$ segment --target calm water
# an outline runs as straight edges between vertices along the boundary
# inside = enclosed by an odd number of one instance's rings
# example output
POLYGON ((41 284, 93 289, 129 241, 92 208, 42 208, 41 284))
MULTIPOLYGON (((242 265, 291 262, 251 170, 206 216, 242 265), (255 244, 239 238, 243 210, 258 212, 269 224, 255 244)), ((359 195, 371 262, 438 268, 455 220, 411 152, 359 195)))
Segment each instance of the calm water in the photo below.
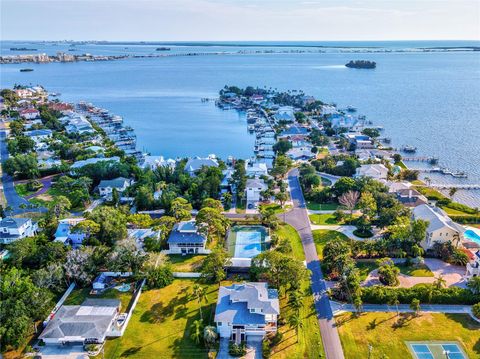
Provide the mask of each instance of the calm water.
MULTIPOLYGON (((303 47, 295 48, 270 47, 276 51, 302 50, 306 53, 243 54, 135 59, 93 63, 1 65, 1 87, 11 86, 16 83, 27 84, 42 84, 50 91, 62 93, 62 99, 70 101, 90 101, 124 117, 125 122, 136 129, 139 147, 156 154, 170 157, 215 154, 223 157, 230 155, 245 157, 252 155, 253 137, 246 132, 245 118, 233 111, 217 110, 213 103, 200 103, 200 97, 217 97, 218 90, 226 84, 264 86, 282 89, 301 89, 323 101, 336 103, 341 106, 352 105, 376 124, 385 126, 385 135, 392 137, 394 146, 409 144, 419 147, 418 155, 432 155, 440 157, 440 164, 454 169, 468 172, 470 178, 456 182, 480 183, 480 52, 379 52, 417 47, 475 45, 480 43, 434 42, 350 43, 349 46, 379 46, 374 49, 362 50, 357 54, 348 53, 352 49, 303 47), (377 61, 377 69, 370 71, 350 69, 341 66, 351 59, 363 59, 377 61), (29 66, 34 72, 20 73, 18 69, 29 66)), ((117 45, 78 45, 75 53, 110 54, 137 53, 141 54, 158 53, 153 50, 160 45, 117 45)), ((266 50, 261 47, 216 46, 207 47, 195 46, 172 46, 172 52, 229 52, 266 50)), ((50 54, 68 49, 67 45, 4 43, 1 54, 11 54, 9 47, 33 47, 50 54)), ((480 205, 475 193, 467 195, 461 190, 457 195, 471 204, 480 205)), ((435 177, 433 182, 452 181, 451 177, 435 177)), ((344 46, 343 43, 331 43, 330 46, 344 46)))

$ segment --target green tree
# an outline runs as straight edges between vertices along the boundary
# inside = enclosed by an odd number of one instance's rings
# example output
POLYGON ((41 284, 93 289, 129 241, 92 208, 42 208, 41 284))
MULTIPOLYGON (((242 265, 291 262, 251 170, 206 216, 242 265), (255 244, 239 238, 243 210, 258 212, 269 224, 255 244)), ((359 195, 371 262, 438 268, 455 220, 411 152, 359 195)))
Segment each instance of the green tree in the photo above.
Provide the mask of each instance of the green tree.
POLYGON ((371 193, 369 192, 363 192, 358 203, 358 206, 364 215, 368 216, 370 218, 374 217, 377 211, 377 205, 375 199, 371 193))
POLYGON ((205 288, 197 284, 196 283, 193 287, 193 294, 197 301, 199 306, 200 317, 203 322, 202 303, 203 302, 208 300, 207 295, 205 288))
POLYGON ((226 276, 225 267, 231 264, 231 257, 225 249, 221 247, 216 247, 218 248, 213 249, 211 253, 207 255, 201 266, 201 277, 205 280, 211 282, 215 282, 220 283, 226 276))
POLYGON ((116 208, 105 206, 99 206, 92 211, 88 218, 95 222, 100 226, 100 230, 98 234, 98 239, 103 243, 110 246, 114 244, 117 241, 126 237, 127 233, 127 217, 123 212, 116 208))
POLYGON ((207 347, 208 348, 212 348, 214 345, 216 341, 218 335, 215 327, 213 326, 206 326, 204 329, 204 334, 203 336, 204 342, 207 347))
POLYGON ((479 276, 475 276, 475 277, 470 278, 468 282, 467 283, 467 287, 475 294, 480 294, 480 278, 479 276))
POLYGON ((438 277, 435 277, 435 281, 434 281, 433 285, 436 289, 440 289, 446 286, 446 280, 442 277, 444 276, 439 275, 438 277))
POLYGON ((274 144, 273 149, 277 154, 278 155, 283 155, 287 152, 292 148, 292 144, 290 141, 286 140, 281 140, 277 142, 274 144))
POLYGON ((297 338, 297 340, 296 340, 298 343, 298 338, 299 330, 303 325, 302 320, 299 314, 297 313, 295 313, 288 318, 288 322, 289 326, 295 330, 295 334, 297 338))
POLYGON ((29 154, 20 154, 13 157, 8 158, 3 164, 3 168, 5 172, 12 176, 16 176, 20 178, 28 178, 30 179, 38 177, 40 173, 35 155, 29 154))
POLYGON ((414 311, 416 317, 417 316, 418 316, 420 309, 420 302, 417 298, 413 298, 410 304, 410 309, 414 311))
POLYGON ((389 258, 383 258, 376 261, 379 266, 378 270, 379 278, 380 282, 386 285, 391 286, 395 286, 399 284, 398 275, 401 271, 394 265, 393 261, 389 258))
POLYGON ((154 200, 153 193, 152 189, 149 186, 145 185, 141 185, 137 190, 135 201, 138 210, 148 210, 153 208, 154 200))
POLYGON ((192 206, 186 199, 179 197, 176 198, 176 199, 172 201, 171 208, 171 215, 178 221, 189 220, 191 217, 192 206))
POLYGON ((199 344, 201 339, 202 339, 203 321, 201 320, 196 320, 192 323, 191 328, 191 334, 190 338, 198 345, 199 344))
POLYGON ((223 215, 219 209, 215 208, 208 207, 204 207, 197 213, 196 220, 196 225, 200 233, 201 233, 210 238, 215 237, 224 237, 229 226, 229 220, 223 215))
POLYGON ((273 176, 281 178, 285 177, 285 176, 293 165, 293 164, 292 160, 288 157, 283 155, 277 155, 274 164, 273 168, 271 172, 273 176))

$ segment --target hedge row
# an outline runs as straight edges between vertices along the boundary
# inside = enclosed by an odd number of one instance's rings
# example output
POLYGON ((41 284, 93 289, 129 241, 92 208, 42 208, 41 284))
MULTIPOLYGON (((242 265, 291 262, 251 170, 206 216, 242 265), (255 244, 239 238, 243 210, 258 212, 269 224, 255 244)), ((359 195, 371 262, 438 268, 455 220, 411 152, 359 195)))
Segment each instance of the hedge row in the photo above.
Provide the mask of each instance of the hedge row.
POLYGON ((396 294, 400 303, 405 304, 410 304, 414 298, 418 299, 421 303, 430 304, 456 304, 471 305, 480 302, 480 294, 474 294, 470 290, 457 287, 453 287, 437 289, 432 286, 434 285, 423 284, 408 288, 390 288, 379 286, 366 287, 362 288, 362 300, 364 303, 377 304, 387 304, 390 298, 394 297, 396 294), (433 290, 430 295, 430 289, 434 289, 433 290))

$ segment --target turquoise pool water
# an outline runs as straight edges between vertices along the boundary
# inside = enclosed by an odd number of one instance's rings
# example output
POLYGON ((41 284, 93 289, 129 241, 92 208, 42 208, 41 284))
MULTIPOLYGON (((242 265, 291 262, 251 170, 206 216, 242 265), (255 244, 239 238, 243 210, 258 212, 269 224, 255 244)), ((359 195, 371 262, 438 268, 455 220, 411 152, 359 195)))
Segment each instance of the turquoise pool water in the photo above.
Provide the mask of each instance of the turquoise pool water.
POLYGON ((267 230, 262 226, 234 226, 231 230, 228 240, 229 250, 230 254, 235 258, 252 258, 256 256, 266 249, 266 242, 267 230))
POLYGON ((465 239, 475 242, 480 244, 480 235, 479 235, 474 231, 469 229, 464 232, 464 235, 465 239))

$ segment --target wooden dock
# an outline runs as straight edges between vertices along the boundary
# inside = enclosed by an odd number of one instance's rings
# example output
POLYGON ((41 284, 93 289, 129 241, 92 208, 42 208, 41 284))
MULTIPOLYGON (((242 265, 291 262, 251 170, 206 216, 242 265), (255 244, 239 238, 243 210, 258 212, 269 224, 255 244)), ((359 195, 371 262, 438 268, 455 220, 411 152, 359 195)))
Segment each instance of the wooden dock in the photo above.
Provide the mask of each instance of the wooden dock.
POLYGON ((405 161, 424 162, 434 163, 438 163, 439 159, 438 157, 426 156, 402 156, 402 160, 405 161))
POLYGON ((429 186, 438 189, 448 189, 455 188, 461 190, 461 189, 466 190, 480 190, 480 184, 456 184, 458 185, 452 184, 432 184, 429 186))

